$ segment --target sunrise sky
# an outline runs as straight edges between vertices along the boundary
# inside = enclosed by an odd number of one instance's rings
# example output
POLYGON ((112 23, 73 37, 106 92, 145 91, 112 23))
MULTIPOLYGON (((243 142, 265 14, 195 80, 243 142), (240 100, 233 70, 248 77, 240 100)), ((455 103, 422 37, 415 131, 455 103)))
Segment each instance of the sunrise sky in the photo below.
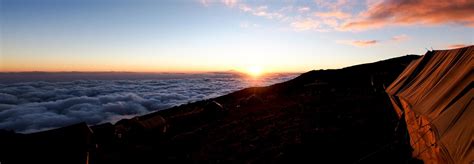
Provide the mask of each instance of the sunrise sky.
POLYGON ((371 62, 407 54, 424 54, 427 49, 444 49, 473 44, 474 38, 474 0, 380 0, 341 0, 327 1, 321 0, 303 1, 291 0, 273 1, 255 0, 249 1, 229 0, 47 0, 0 0, 0 72, 35 71, 125 71, 148 72, 198 72, 205 71, 254 70, 269 72, 302 72, 314 69, 338 68, 367 62, 371 62))

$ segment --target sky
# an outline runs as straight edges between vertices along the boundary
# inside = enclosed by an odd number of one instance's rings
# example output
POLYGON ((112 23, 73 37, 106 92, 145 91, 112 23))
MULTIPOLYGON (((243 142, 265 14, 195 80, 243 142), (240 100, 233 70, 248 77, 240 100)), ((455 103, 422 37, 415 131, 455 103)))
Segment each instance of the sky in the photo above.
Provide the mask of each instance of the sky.
POLYGON ((197 72, 260 69, 266 72, 303 72, 315 69, 333 69, 363 63, 372 62, 408 54, 423 54, 429 49, 446 49, 471 45, 474 41, 474 0, 358 0, 309 0, 305 1, 291 0, 272 1, 260 0, 245 1, 241 0, 54 0, 0 0, 0 72, 43 71, 59 72, 72 71, 185 72, 197 72))

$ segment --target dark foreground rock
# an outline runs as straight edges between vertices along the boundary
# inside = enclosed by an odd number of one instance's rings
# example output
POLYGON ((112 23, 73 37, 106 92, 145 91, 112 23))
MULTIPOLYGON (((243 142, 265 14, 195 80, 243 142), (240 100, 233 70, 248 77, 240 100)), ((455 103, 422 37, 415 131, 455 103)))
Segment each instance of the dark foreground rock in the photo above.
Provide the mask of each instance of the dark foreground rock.
POLYGON ((321 70, 307 72, 292 80, 267 87, 249 88, 210 100, 201 101, 176 107, 112 124, 105 124, 90 127, 91 134, 82 128, 74 135, 57 133, 75 128, 65 128, 27 135, 1 131, 1 145, 0 160, 2 164, 15 163, 23 163, 30 160, 36 163, 82 163, 86 160, 93 164, 108 163, 283 163, 402 163, 415 162, 410 159, 410 150, 403 123, 398 121, 389 99, 384 90, 403 70, 410 62, 419 57, 411 55, 373 63, 354 66, 336 70, 321 70))

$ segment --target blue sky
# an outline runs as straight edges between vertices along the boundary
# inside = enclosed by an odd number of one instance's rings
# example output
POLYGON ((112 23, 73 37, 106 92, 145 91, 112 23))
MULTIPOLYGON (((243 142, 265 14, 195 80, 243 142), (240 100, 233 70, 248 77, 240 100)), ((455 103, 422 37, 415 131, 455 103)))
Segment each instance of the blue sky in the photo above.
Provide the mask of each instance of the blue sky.
POLYGON ((326 1, 295 1, 291 0, 279 1, 199 0, 158 1, 106 0, 1 0, 0 71, 6 72, 17 71, 126 71, 149 72, 188 72, 242 70, 257 66, 268 72, 302 72, 314 69, 339 68, 356 64, 375 61, 408 54, 423 54, 427 48, 442 49, 474 44, 474 18, 468 13, 474 13, 474 2, 455 0, 449 3, 444 3, 431 0, 420 0, 410 3, 403 1, 388 0, 346 1, 342 0, 326 1))

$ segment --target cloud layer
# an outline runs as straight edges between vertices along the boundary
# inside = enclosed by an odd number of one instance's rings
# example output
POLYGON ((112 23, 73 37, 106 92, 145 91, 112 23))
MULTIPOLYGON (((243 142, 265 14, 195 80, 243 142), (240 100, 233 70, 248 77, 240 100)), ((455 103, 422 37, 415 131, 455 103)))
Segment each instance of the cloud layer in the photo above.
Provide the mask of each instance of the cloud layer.
POLYGON ((390 26, 419 25, 429 26, 433 25, 450 24, 454 24, 463 26, 474 27, 474 17, 471 16, 474 11, 474 1, 470 0, 452 0, 448 1, 428 0, 384 0, 380 1, 368 0, 351 1, 347 0, 315 0, 314 2, 303 5, 298 5, 290 1, 285 2, 259 3, 254 3, 254 1, 228 0, 201 0, 200 2, 207 7, 210 4, 222 4, 227 7, 232 8, 236 8, 243 12, 256 16, 274 20, 285 23, 290 27, 297 31, 313 30, 321 32, 334 31, 362 31, 390 26), (274 4, 278 4, 279 8, 274 8, 274 4))
POLYGON ((55 128, 75 123, 84 121, 91 125, 106 122, 113 122, 123 118, 131 117, 153 111, 165 109, 173 106, 219 96, 243 88, 256 85, 266 85, 287 80, 294 76, 289 74, 285 75, 275 75, 266 77, 258 81, 251 81, 232 74, 203 74, 203 75, 186 78, 154 80, 81 80, 58 82, 40 82, 0 83, 0 129, 10 129, 22 132, 31 132, 55 128))
POLYGON ((349 21, 342 26, 342 29, 347 30, 364 30, 378 28, 393 25, 410 25, 415 24, 428 25, 449 24, 449 23, 467 26, 474 27, 474 18, 471 13, 474 13, 474 1, 470 0, 452 0, 448 1, 428 0, 387 0, 368 6, 367 10, 362 12, 358 15, 360 19, 349 21))

